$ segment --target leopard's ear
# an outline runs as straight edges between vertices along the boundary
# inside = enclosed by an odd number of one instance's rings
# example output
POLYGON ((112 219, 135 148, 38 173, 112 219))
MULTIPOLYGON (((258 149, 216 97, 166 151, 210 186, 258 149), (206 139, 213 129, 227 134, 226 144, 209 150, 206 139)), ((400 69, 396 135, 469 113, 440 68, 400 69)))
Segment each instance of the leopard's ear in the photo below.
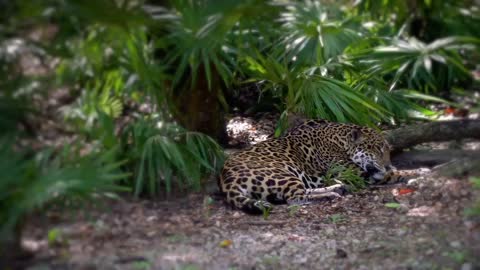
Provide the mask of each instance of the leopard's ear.
POLYGON ((350 135, 351 137, 351 141, 355 144, 357 144, 363 141, 363 139, 364 135, 360 129, 355 128, 353 129, 352 130, 350 135))

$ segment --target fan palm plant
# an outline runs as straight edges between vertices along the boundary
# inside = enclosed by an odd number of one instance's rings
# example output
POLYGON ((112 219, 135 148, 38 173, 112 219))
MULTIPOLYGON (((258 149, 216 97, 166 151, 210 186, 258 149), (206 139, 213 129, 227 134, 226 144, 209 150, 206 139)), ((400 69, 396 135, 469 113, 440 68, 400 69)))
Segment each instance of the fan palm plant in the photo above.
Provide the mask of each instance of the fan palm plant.
POLYGON ((216 173, 223 163, 224 155, 220 146, 211 138, 201 133, 188 131, 177 125, 161 121, 139 120, 124 131, 123 136, 125 154, 129 156, 135 173, 134 190, 134 195, 147 194, 153 197, 163 191, 168 195, 174 186, 182 188, 199 189, 203 178, 210 173, 216 173))
POLYGON ((470 73, 462 62, 462 58, 459 53, 463 50, 473 50, 479 43, 478 39, 471 37, 450 37, 436 40, 430 44, 426 44, 413 38, 407 41, 396 39, 392 40, 390 44, 380 46, 365 50, 361 52, 350 55, 351 59, 356 62, 357 67, 361 69, 364 68, 363 75, 359 80, 366 80, 378 76, 382 76, 389 81, 389 90, 395 89, 399 83, 408 88, 420 89, 427 92, 431 90, 448 90, 455 81, 470 76, 470 73), (442 75, 446 75, 445 79, 442 75))
MULTIPOLYGON (((182 1, 173 1, 170 9, 148 6, 144 8, 151 13, 153 20, 144 25, 160 31, 163 35, 147 36, 147 28, 127 23, 118 24, 106 19, 98 20, 94 17, 82 16, 95 23, 87 27, 87 38, 73 40, 70 48, 74 57, 66 60, 59 70, 64 83, 80 85, 82 94, 77 102, 63 110, 65 115, 79 123, 79 127, 103 149, 109 150, 121 145, 121 151, 116 151, 116 157, 128 160, 127 165, 122 168, 134 172, 128 183, 133 187, 135 195, 156 195, 164 190, 168 193, 174 187, 198 188, 205 173, 215 170, 222 162, 223 154, 218 144, 211 138, 201 133, 185 130, 181 126, 173 124, 172 113, 178 113, 183 107, 175 107, 171 101, 180 90, 197 93, 206 90, 207 98, 217 100, 213 92, 222 90, 217 88, 219 84, 211 83, 220 79, 216 64, 220 63, 228 69, 227 56, 220 47, 225 42, 220 38, 218 46, 210 42, 223 35, 228 30, 221 30, 225 21, 216 22, 204 17, 209 14, 213 17, 218 12, 228 20, 237 15, 232 11, 226 15, 222 13, 227 7, 220 8, 200 2, 182 1), (115 122, 121 115, 124 110, 123 104, 126 99, 151 105, 153 115, 134 115, 136 122, 130 122, 120 131, 116 130, 115 122), (197 80, 189 77, 188 71, 203 73, 197 80), (172 68, 175 64, 187 63, 183 70, 172 68), (164 49, 172 52, 163 57, 158 57, 164 49), (205 77, 206 66, 211 67, 210 77, 205 77), (195 64, 197 56, 207 61, 195 64), (211 23, 212 29, 206 29, 205 23, 211 23), (79 78, 71 75, 85 74, 79 78), (198 46, 191 49, 184 45, 198 46), (210 39, 202 36, 207 35, 210 39)), ((187 120, 201 115, 197 112, 185 115, 187 120)), ((81 10, 88 10, 95 3, 85 3, 81 10)), ((206 99, 195 99, 194 102, 203 103, 206 99)), ((75 6, 84 4, 78 1, 74 1, 75 6)), ((237 5, 232 1, 228 7, 237 5)), ((233 78, 224 77, 226 81, 233 78)), ((213 106, 205 106, 209 109, 213 106)))
POLYGON ((265 83, 265 91, 274 91, 285 99, 284 115, 290 113, 299 113, 312 118, 321 118, 343 122, 353 122, 370 125, 381 119, 386 115, 387 111, 373 102, 369 97, 363 95, 344 83, 332 77, 319 75, 306 70, 298 71, 289 67, 285 62, 281 63, 273 57, 264 57, 259 53, 245 58, 246 65, 250 71, 249 75, 253 80, 265 83))
POLYGON ((325 5, 318 1, 305 0, 300 2, 287 2, 279 16, 279 20, 282 24, 282 32, 281 41, 278 46, 282 46, 284 53, 288 60, 294 62, 295 66, 317 66, 325 64, 334 57, 342 54, 344 50, 347 46, 361 38, 363 29, 352 20, 348 19, 335 5, 325 5))
POLYGON ((163 31, 160 36, 163 41, 158 48, 166 64, 167 69, 172 75, 171 80, 168 81, 175 106, 173 110, 175 116, 183 126, 189 129, 206 133, 221 141, 225 139, 223 112, 227 107, 224 96, 224 90, 229 87, 234 79, 234 74, 239 71, 237 64, 237 45, 232 45, 232 34, 241 21, 245 19, 260 13, 266 4, 264 1, 253 0, 245 1, 236 1, 230 0, 221 2, 208 0, 202 1, 191 1, 177 0, 171 2, 170 9, 156 9, 149 7, 154 12, 153 17, 163 31))
POLYGON ((476 29, 480 19, 480 10, 474 1, 466 0, 447 0, 441 1, 419 0, 408 1, 390 0, 381 1, 369 0, 360 0, 355 2, 350 10, 353 14, 363 16, 371 22, 386 24, 392 26, 393 32, 399 32, 411 36, 428 43, 436 39, 454 35, 471 36, 479 37, 476 29))
POLYGON ((0 178, 0 259, 14 259, 21 253, 20 242, 22 223, 26 216, 34 210, 42 207, 49 203, 53 203, 68 200, 75 200, 89 198, 109 192, 127 190, 117 185, 119 179, 124 179, 127 175, 120 170, 121 163, 115 162, 113 158, 113 150, 100 155, 94 154, 78 158, 78 153, 71 148, 65 148, 63 153, 53 158, 49 151, 42 151, 33 159, 22 153, 13 150, 14 145, 12 137, 1 136, 0 141, 0 168, 4 172, 0 178))

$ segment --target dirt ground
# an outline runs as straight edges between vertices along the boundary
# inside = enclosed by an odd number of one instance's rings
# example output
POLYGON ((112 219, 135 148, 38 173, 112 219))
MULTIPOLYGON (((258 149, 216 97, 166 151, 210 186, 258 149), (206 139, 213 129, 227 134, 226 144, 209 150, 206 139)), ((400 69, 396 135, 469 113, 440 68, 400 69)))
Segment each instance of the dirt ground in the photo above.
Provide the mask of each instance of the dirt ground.
POLYGON ((480 220, 466 216, 465 211, 480 194, 479 190, 473 189, 467 178, 440 177, 424 169, 415 171, 419 174, 406 185, 375 187, 326 203, 292 208, 282 205, 275 207, 268 217, 247 215, 239 211, 233 210, 209 191, 191 194, 186 197, 157 202, 126 199, 108 201, 97 207, 83 207, 76 211, 50 211, 45 215, 36 218, 29 224, 23 240, 24 246, 36 251, 36 257, 27 268, 34 269, 274 269, 480 269, 480 220))

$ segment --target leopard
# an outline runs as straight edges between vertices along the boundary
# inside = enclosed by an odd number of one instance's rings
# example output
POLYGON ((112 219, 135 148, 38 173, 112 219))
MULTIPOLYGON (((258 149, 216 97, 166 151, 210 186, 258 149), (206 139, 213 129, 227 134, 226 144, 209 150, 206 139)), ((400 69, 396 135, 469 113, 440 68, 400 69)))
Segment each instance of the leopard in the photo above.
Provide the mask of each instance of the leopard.
POLYGON ((234 207, 251 214, 260 214, 273 208, 274 204, 303 205, 330 200, 340 197, 345 192, 342 183, 326 186, 325 175, 334 166, 356 167, 369 184, 378 184, 394 181, 401 181, 401 177, 396 177, 390 159, 391 146, 385 138, 382 133, 373 128, 347 123, 341 123, 320 119, 310 119, 302 122, 282 136, 269 139, 230 155, 225 162, 218 181, 220 192, 225 195, 226 201, 234 207))

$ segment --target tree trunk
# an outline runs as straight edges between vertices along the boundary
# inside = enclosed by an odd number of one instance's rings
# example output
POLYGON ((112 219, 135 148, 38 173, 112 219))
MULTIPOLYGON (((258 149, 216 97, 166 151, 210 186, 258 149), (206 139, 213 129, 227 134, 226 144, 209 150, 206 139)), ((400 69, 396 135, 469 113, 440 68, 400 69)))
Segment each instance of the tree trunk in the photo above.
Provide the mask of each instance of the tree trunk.
POLYGON ((393 152, 401 150, 425 142, 436 142, 470 138, 473 139, 480 139, 480 120, 456 120, 452 121, 433 122, 403 127, 397 129, 386 131, 385 132, 387 139, 393 148, 393 152))
POLYGON ((197 78, 195 84, 190 88, 191 81, 185 82, 184 86, 174 98, 175 106, 177 110, 175 117, 179 122, 183 126, 189 130, 202 132, 212 137, 222 144, 227 144, 227 139, 224 115, 223 109, 218 99, 221 90, 222 84, 214 69, 212 69, 212 76, 211 89, 209 89, 204 68, 200 67, 197 73, 197 78))
POLYGON ((21 238, 23 227, 24 222, 19 221, 13 229, 11 234, 1 235, 0 240, 0 269, 24 269, 27 264, 29 259, 33 258, 33 253, 24 249, 21 244, 21 238))

